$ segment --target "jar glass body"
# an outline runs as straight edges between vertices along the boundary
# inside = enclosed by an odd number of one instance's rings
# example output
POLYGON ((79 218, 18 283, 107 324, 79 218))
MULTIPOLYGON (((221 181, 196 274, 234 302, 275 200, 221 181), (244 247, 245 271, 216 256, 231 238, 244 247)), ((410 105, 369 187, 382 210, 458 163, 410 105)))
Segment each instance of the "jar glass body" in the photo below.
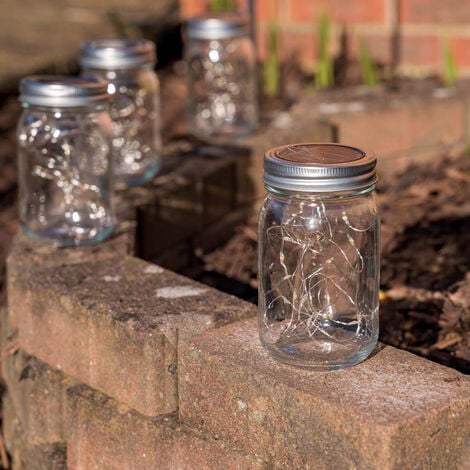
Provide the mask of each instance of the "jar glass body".
POLYGON ((160 88, 158 78, 151 65, 144 65, 134 69, 110 70, 91 68, 82 68, 83 77, 93 77, 107 81, 110 98, 110 113, 112 121, 113 136, 111 148, 116 182, 130 186, 142 184, 151 180, 160 169, 162 148, 161 135, 160 100, 160 88))
POLYGON ((379 275, 379 218, 371 188, 365 191, 321 194, 268 193, 260 212, 259 231, 259 317, 260 337, 262 344, 274 358, 281 362, 305 368, 323 370, 342 368, 356 364, 366 358, 376 345, 378 337, 379 275))
POLYGON ((244 136, 253 131, 257 124, 258 116, 256 72, 256 59, 252 40, 245 35, 240 37, 221 39, 205 39, 189 38, 185 51, 185 57, 188 68, 188 119, 191 133, 201 138, 229 140, 244 136))
POLYGON ((19 208, 21 226, 26 234, 32 237, 52 240, 63 246, 68 246, 98 243, 112 232, 115 221, 112 202, 113 186, 110 152, 111 121, 107 108, 102 105, 84 108, 53 108, 25 105, 17 127, 18 152, 19 208))

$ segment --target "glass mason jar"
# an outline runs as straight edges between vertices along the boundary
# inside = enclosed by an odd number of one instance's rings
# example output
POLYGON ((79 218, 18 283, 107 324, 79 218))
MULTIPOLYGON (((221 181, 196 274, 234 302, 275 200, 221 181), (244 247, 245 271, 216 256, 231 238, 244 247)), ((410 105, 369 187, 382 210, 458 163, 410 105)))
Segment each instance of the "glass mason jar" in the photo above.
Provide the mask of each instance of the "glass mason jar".
POLYGON ((255 129, 258 119, 256 64, 256 57, 253 43, 249 35, 247 25, 239 16, 227 15, 216 17, 196 17, 188 20, 186 30, 185 60, 188 67, 188 118, 191 133, 201 138, 229 140, 246 135, 255 129))
POLYGON ((337 369, 353 365, 365 359, 375 347, 378 337, 379 251, 379 219, 373 193, 376 180, 375 168, 376 159, 356 148, 333 144, 296 144, 274 148, 264 155, 264 183, 268 192, 260 212, 259 231, 259 326, 261 343, 277 361, 300 367, 320 370, 337 369))
POLYGON ((113 129, 112 149, 114 165, 115 180, 128 186, 143 184, 151 180, 160 169, 162 146, 161 140, 160 95, 158 78, 154 70, 156 55, 154 42, 142 39, 98 39, 83 44, 81 48, 80 63, 83 76, 99 78, 108 81, 108 92, 110 96, 110 111, 113 129))
POLYGON ((115 222, 112 203, 112 170, 109 147, 111 132, 111 121, 108 111, 108 97, 105 83, 78 78, 49 76, 31 76, 22 80, 20 87, 20 100, 24 109, 19 121, 17 131, 18 147, 19 208, 21 225, 25 233, 32 237, 53 240, 60 245, 66 246, 97 243, 111 233, 115 222))

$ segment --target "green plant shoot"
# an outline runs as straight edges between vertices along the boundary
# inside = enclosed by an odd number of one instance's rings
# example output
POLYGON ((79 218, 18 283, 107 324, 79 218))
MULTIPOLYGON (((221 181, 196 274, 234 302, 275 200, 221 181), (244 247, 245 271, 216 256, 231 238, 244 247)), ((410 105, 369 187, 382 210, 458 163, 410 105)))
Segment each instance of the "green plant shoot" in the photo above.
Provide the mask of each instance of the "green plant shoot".
POLYGON ((374 86, 378 84, 377 72, 376 67, 372 59, 369 49, 364 41, 361 41, 359 54, 360 64, 362 79, 364 84, 370 86, 374 86))
POLYGON ((269 26, 268 47, 267 56, 264 65, 263 74, 264 90, 266 95, 271 96, 278 96, 280 93, 280 66, 278 46, 278 25, 272 21, 269 26))
POLYGON ((236 2, 235 0, 211 0, 209 4, 209 11, 214 12, 230 12, 237 11, 237 7, 236 2))
POLYGON ((447 40, 444 45, 443 50, 443 77, 444 83, 446 87, 450 87, 454 86, 457 76, 457 69, 455 57, 451 48, 449 40, 447 40))
POLYGON ((333 64, 329 52, 330 26, 330 21, 328 16, 324 15, 319 19, 317 30, 318 32, 318 59, 315 77, 315 85, 317 89, 332 87, 334 83, 333 70, 333 64))

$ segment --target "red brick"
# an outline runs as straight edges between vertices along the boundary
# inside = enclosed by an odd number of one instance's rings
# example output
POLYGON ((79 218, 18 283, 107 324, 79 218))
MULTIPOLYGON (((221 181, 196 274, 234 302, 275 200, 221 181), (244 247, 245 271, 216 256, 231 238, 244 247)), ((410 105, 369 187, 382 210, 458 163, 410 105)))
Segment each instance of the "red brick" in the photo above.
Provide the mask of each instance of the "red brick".
POLYGON ((45 364, 31 356, 27 356, 21 350, 4 358, 2 366, 9 395, 16 411, 16 415, 20 420, 26 442, 30 445, 47 444, 64 441, 65 390, 74 384, 73 380, 50 368, 45 364))
MULTIPOLYGON (((28 270, 38 266, 47 266, 52 267, 66 263, 71 265, 94 260, 98 261, 118 256, 124 256, 132 253, 134 244, 132 227, 126 227, 117 229, 111 238, 96 246, 84 246, 65 250, 53 245, 31 239, 21 233, 17 234, 12 244, 12 249, 7 259, 7 280, 8 302, 14 305, 21 305, 24 292, 13 289, 17 275, 21 276, 28 270)), ((9 326, 13 330, 17 329, 17 321, 16 314, 18 309, 13 308, 8 312, 9 326)))
POLYGON ((421 65, 436 66, 441 63, 442 47, 440 40, 437 36, 429 35, 422 36, 407 34, 405 34, 400 36, 400 65, 413 65, 417 66, 421 65))
POLYGON ((27 261, 15 263, 16 273, 9 281, 13 295, 9 307, 19 322, 19 341, 24 350, 69 375, 102 391, 145 414, 154 415, 176 411, 177 405, 176 374, 176 339, 244 317, 253 313, 237 299, 135 258, 121 258, 101 259, 99 263, 87 262, 68 265, 66 257, 69 250, 63 250, 64 259, 62 266, 34 266, 27 261))
POLYGON ((256 0, 255 5, 256 22, 267 22, 265 23, 273 22, 278 23, 283 20, 279 16, 279 10, 278 1, 268 0, 256 0))
POLYGON ((9 430, 14 429, 16 425, 8 420, 18 421, 21 428, 21 438, 31 446, 47 444, 63 441, 64 437, 65 389, 74 384, 73 380, 50 368, 44 363, 18 349, 18 331, 12 328, 7 308, 2 308, 0 312, 1 316, 1 325, 2 377, 6 385, 8 397, 5 401, 3 407, 3 424, 9 430))
POLYGON ((244 145, 248 146, 251 150, 251 160, 245 179, 240 178, 240 183, 246 185, 250 184, 250 190, 255 192, 255 197, 250 200, 250 205, 255 201, 260 202, 266 193, 265 187, 261 177, 263 169, 263 158, 261 158, 268 149, 291 142, 325 142, 334 140, 334 127, 324 120, 322 121, 306 113, 303 110, 299 113, 292 111, 292 115, 288 122, 281 127, 271 122, 266 128, 262 128, 254 135, 240 141, 244 145), (250 178, 247 183, 246 177, 250 178))
POLYGON ((179 351, 179 370, 180 418, 185 424, 201 428, 239 449, 269 461, 276 468, 307 468, 315 461, 315 468, 399 469, 408 467, 411 461, 416 468, 456 468, 463 455, 466 440, 470 434, 470 378, 455 371, 391 347, 378 348, 368 360, 352 368, 334 372, 308 372, 275 363, 262 348, 259 341, 256 321, 244 321, 184 340, 179 351))
POLYGON ((350 0, 346 1, 340 0, 321 0, 317 1, 291 0, 291 16, 294 21, 298 21, 313 22, 318 20, 318 18, 325 14, 334 22, 344 23, 348 24, 358 22, 383 22, 385 18, 385 0, 350 0))
POLYGON ((280 54, 282 59, 285 60, 290 58, 301 59, 298 61, 302 64, 311 64, 315 62, 317 58, 317 45, 316 36, 312 33, 301 33, 287 32, 283 31, 280 36, 280 54))
POLYGON ((68 454, 68 468, 72 470, 93 468, 110 470, 117 469, 161 470, 224 469, 262 469, 266 468, 262 461, 248 457, 227 447, 224 443, 191 431, 178 423, 175 417, 170 415, 157 418, 148 418, 137 413, 109 398, 85 386, 79 386, 69 391, 68 454))
POLYGON ((470 38, 464 37, 455 37, 450 40, 450 47, 455 59, 456 64, 458 73, 461 67, 470 66, 470 38))
MULTIPOLYGON (((202 14, 207 11, 211 0, 180 0, 180 15, 184 18, 196 15, 202 14)), ((243 0, 236 0, 238 11, 243 14, 247 12, 247 1, 243 0)))
POLYGON ((359 59, 361 41, 364 42, 370 53, 374 62, 388 65, 390 63, 392 56, 391 42, 390 35, 386 33, 381 34, 364 34, 360 36, 356 35, 350 35, 350 52, 352 57, 359 59))
POLYGON ((186 18, 192 16, 198 15, 204 12, 206 8, 208 1, 206 0, 180 0, 180 13, 183 18, 186 18))
POLYGON ((426 3, 421 0, 402 0, 398 2, 399 4, 399 12, 400 20, 405 23, 426 23, 438 25, 455 24, 466 24, 470 23, 470 3, 459 0, 426 0, 426 3))
POLYGON ((67 470, 66 459, 65 443, 61 442, 56 442, 38 445, 32 445, 25 434, 21 424, 20 420, 17 416, 12 400, 7 392, 2 397, 2 423, 3 435, 6 448, 8 450, 10 467, 15 470, 21 470, 25 469, 30 470, 67 470))
POLYGON ((24 451, 22 457, 26 469, 31 470, 43 470, 47 469, 54 470, 68 470, 66 462, 66 451, 65 446, 61 443, 56 443, 39 446, 27 447, 24 451))
POLYGON ((198 150, 194 150, 189 159, 187 154, 184 159, 175 162, 176 168, 159 176, 155 181, 155 186, 146 201, 137 207, 137 254, 145 259, 154 261, 181 243, 187 243, 201 230, 233 209, 236 195, 236 157, 239 150, 232 147, 225 147, 218 152, 225 158, 214 158, 210 151, 215 152, 214 148, 200 146, 198 150))
POLYGON ((433 99, 429 97, 406 98, 402 95, 393 100, 393 96, 390 96, 391 102, 376 106, 369 106, 363 103, 364 108, 363 112, 340 112, 330 116, 331 122, 337 125, 340 143, 354 145, 376 154, 380 164, 380 160, 402 153, 409 155, 434 148, 442 149, 464 141, 466 133, 465 126, 466 106, 464 101, 458 96, 440 99, 433 99))
MULTIPOLYGON (((11 456, 13 457, 17 446, 17 442, 22 431, 20 429, 21 425, 11 398, 7 390, 2 394, 2 436, 4 440, 4 443, 11 456)), ((20 453, 18 449, 17 453, 20 453)))
POLYGON ((257 48, 258 60, 262 62, 266 59, 267 54, 268 42, 268 33, 264 30, 263 30, 258 27, 256 33, 256 39, 257 43, 256 44, 257 48))

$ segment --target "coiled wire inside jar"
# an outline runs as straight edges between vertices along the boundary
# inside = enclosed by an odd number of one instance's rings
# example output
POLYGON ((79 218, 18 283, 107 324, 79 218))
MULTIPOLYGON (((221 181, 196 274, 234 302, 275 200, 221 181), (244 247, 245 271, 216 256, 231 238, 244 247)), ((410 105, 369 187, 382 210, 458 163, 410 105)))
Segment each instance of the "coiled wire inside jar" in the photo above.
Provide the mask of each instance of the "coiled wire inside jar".
POLYGON ((112 167, 110 163, 109 143, 111 130, 111 121, 108 113, 106 84, 96 81, 77 78, 49 76, 35 76, 22 79, 20 100, 24 109, 17 127, 18 147, 19 200, 20 220, 24 231, 31 237, 51 240, 61 245, 76 245, 97 243, 110 234, 115 222, 112 201, 112 167))
POLYGON ((356 149, 332 145, 302 145, 274 149, 265 155, 265 180, 268 193, 260 213, 259 236, 259 325, 261 342, 274 358, 282 362, 310 369, 335 369, 359 363, 372 351, 378 339, 379 220, 372 191, 375 183, 375 162, 356 149))

